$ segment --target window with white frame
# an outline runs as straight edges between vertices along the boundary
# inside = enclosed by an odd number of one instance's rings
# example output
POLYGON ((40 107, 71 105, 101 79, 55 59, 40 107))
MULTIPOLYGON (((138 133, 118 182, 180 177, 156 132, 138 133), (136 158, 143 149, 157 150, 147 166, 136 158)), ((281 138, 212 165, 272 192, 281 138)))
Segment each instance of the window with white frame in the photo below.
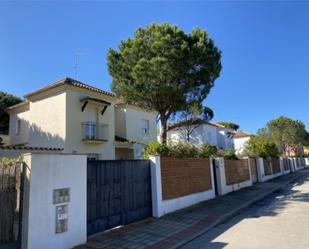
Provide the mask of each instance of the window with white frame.
POLYGON ((149 120, 143 119, 142 120, 142 134, 144 135, 148 135, 149 133, 149 120))
POLYGON ((16 128, 15 126, 16 130, 15 132, 17 136, 18 135, 20 134, 21 125, 21 121, 22 120, 18 119, 16 121, 16 128))

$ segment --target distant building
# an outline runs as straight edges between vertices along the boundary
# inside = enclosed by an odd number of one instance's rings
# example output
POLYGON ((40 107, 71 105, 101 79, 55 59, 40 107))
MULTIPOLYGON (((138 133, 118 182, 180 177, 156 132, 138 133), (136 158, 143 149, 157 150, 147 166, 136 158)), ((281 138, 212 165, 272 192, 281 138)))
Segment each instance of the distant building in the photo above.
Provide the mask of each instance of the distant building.
POLYGON ((246 144, 253 135, 247 132, 242 131, 238 131, 233 137, 233 139, 235 151, 236 154, 240 154, 244 151, 246 144))
MULTIPOLYGON (((198 120, 193 124, 199 127, 195 128, 189 138, 190 143, 196 146, 200 146, 204 144, 208 144, 214 146, 215 146, 219 149, 234 149, 233 136, 236 132, 234 129, 227 128, 220 124, 207 122, 202 120, 198 120)), ((169 126, 167 134, 167 138, 169 142, 187 142, 186 126, 186 122, 179 122, 169 126)))

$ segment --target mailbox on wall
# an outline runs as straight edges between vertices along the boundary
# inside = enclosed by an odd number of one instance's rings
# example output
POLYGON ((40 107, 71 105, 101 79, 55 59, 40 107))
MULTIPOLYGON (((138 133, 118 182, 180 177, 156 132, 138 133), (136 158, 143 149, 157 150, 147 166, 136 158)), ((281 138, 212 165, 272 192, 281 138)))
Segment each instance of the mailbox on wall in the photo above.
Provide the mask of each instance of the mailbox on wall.
POLYGON ((68 188, 62 188, 60 189, 55 189, 53 192, 53 204, 58 204, 65 203, 70 201, 70 189, 68 188))
POLYGON ((55 231, 58 235, 58 233, 62 233, 68 231, 68 204, 64 204, 64 203, 68 203, 70 200, 70 189, 68 188, 63 188, 59 189, 55 189, 53 192, 53 204, 61 204, 63 205, 58 205, 54 208, 56 208, 56 227, 55 231))
POLYGON ((64 205, 56 206, 56 233, 62 233, 67 231, 68 229, 68 205, 66 204, 64 205))

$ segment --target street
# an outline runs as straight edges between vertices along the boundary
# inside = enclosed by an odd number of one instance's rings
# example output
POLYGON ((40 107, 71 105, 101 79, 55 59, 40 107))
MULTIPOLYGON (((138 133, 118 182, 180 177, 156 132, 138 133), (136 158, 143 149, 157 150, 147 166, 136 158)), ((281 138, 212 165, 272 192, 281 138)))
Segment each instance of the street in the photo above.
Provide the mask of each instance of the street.
POLYGON ((283 189, 264 199, 253 205, 239 215, 225 223, 213 229, 190 242, 182 247, 182 249, 200 248, 215 249, 227 248, 244 249, 262 248, 283 249, 309 249, 309 243, 309 175, 308 173, 303 177, 292 184, 288 185, 283 189))

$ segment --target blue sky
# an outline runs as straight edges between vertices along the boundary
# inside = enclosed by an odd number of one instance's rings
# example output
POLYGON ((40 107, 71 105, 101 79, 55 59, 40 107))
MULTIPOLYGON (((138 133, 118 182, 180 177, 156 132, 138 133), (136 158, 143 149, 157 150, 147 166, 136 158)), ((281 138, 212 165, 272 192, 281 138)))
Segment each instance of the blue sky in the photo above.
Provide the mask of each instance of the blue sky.
POLYGON ((0 8, 0 90, 12 93, 19 96, 67 76, 75 78, 74 63, 76 53, 81 53, 77 79, 109 91, 111 79, 107 71, 106 56, 108 48, 116 48, 120 41, 132 37, 135 29, 153 22, 159 23, 166 22, 177 25, 186 32, 190 32, 192 28, 199 27, 208 31, 209 35, 222 52, 222 60, 223 68, 220 76, 205 103, 215 111, 214 121, 230 121, 238 123, 242 129, 254 132, 269 120, 282 115, 301 120, 309 127, 309 117, 307 109, 309 105, 309 28, 309 2, 283 1, 186 1, 170 1, 166 2, 146 1, 98 2, 1 2, 0 8))

